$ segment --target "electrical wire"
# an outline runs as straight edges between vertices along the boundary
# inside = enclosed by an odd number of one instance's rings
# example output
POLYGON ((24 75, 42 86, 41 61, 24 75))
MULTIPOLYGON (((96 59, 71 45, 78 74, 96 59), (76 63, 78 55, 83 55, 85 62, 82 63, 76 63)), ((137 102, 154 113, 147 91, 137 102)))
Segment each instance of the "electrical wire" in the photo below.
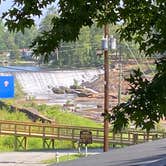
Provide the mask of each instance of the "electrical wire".
POLYGON ((136 63, 138 65, 142 72, 145 77, 147 78, 147 76, 144 71, 143 71, 141 66, 138 62, 135 56, 129 46, 128 43, 125 42, 125 44, 130 52, 136 63))

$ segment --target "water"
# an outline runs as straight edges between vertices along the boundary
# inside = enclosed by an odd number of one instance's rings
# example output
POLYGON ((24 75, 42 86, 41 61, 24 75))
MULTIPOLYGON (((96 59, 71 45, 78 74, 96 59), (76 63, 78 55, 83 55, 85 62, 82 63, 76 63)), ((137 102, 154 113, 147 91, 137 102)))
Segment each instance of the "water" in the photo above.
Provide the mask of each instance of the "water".
POLYGON ((26 71, 38 71, 41 69, 39 67, 29 66, 7 66, 3 67, 5 66, 0 66, 0 72, 11 72, 26 71))
POLYGON ((75 104, 74 101, 74 99, 78 96, 75 94, 54 94, 50 95, 49 93, 48 98, 49 96, 48 103, 46 104, 50 105, 59 104, 57 105, 62 105, 68 103, 66 102, 71 102, 71 103, 75 104))
MULTIPOLYGON (((95 69, 79 70, 68 70, 48 71, 44 71, 39 68, 40 67, 26 66, 12 66, 2 67, 1 65, 0 70, 0 75, 14 75, 16 79, 26 94, 34 97, 40 99, 47 98, 57 98, 57 96, 51 96, 49 97, 49 95, 53 94, 52 90, 50 90, 54 87, 61 87, 59 86, 69 87, 75 84, 75 83, 80 84, 83 82, 91 82, 98 78, 99 74, 100 74, 104 71, 95 69)), ((67 97, 62 97, 65 98, 67 97)))
MULTIPOLYGON (((63 94, 57 95, 59 94, 54 94, 51 89, 53 87, 57 87, 62 86, 69 87, 75 83, 76 82, 79 84, 86 81, 91 82, 98 78, 99 74, 103 74, 103 70, 92 69, 78 70, 68 70, 48 71, 44 71, 39 68, 40 67, 22 66, 9 66, 7 67, 0 67, 0 75, 14 75, 20 86, 21 86, 23 91, 25 92, 27 97, 32 97, 36 99, 43 99, 47 100, 49 104, 58 104, 62 105, 68 101, 69 101, 73 102, 76 95, 74 94, 63 94)), ((96 104, 88 103, 75 103, 80 107, 84 109, 85 108, 94 108, 96 104)))
POLYGON ((17 80, 23 89, 24 92, 35 97, 38 97, 39 94, 45 94, 43 95, 49 94, 53 94, 51 88, 56 87, 64 86, 65 87, 69 87, 77 82, 79 84, 80 84, 87 81, 89 82, 93 81, 98 78, 99 74, 101 74, 101 71, 95 70, 63 70, 59 71, 49 71, 29 72, 18 72, 14 73, 15 76, 17 80))

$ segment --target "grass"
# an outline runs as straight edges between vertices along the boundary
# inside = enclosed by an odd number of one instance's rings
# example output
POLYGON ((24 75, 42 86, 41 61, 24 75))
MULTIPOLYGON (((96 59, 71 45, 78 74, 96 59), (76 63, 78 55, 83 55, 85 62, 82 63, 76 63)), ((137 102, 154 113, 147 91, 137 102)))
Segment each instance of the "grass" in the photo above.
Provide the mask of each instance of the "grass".
POLYGON ((16 80, 15 83, 15 88, 14 86, 15 90, 15 98, 18 98, 16 99, 21 98, 25 96, 24 92, 23 92, 21 87, 20 86, 16 80))
MULTIPOLYGON (((56 124, 62 124, 72 126, 81 126, 88 127, 101 128, 102 126, 103 125, 95 122, 95 121, 82 117, 79 116, 73 113, 65 111, 62 110, 61 107, 57 106, 53 106, 39 105, 41 106, 37 106, 37 108, 41 113, 50 118, 54 120, 56 124)), ((56 143, 56 148, 58 149, 69 148, 73 148, 73 145, 71 141, 65 141, 57 140, 56 143)), ((96 143, 94 144, 87 145, 89 146, 87 147, 93 148, 102 147, 102 144, 96 143)), ((75 143, 75 147, 77 148, 77 146, 75 143)))
POLYGON ((29 119, 24 113, 16 111, 17 112, 12 112, 9 110, 4 109, 0 110, 0 115, 1 113, 0 120, 6 120, 21 121, 31 121, 29 119))
POLYGON ((61 107, 57 106, 50 106, 40 105, 42 106, 38 106, 38 110, 45 115, 50 118, 56 121, 55 122, 55 123, 60 124, 70 125, 74 126, 78 126, 95 127, 102 127, 102 125, 98 123, 95 122, 95 121, 82 117, 79 116, 73 113, 67 111, 63 111, 61 107))
MULTIPOLYGON (((37 108, 36 109, 43 114, 51 119, 54 119, 56 123, 57 124, 61 124, 77 126, 97 127, 102 127, 102 125, 95 122, 86 118, 81 117, 72 113, 67 112, 62 110, 61 107, 57 106, 38 105, 32 102, 21 106, 28 108, 29 107, 37 108)), ((3 120, 10 120, 26 122, 26 121, 30 121, 26 115, 25 114, 18 111, 14 112, 11 111, 9 105, 16 102, 13 100, 8 100, 7 103, 8 103, 4 108, 4 105, 0 111, 1 115, 0 119, 3 120)), ((13 148, 14 142, 14 137, 12 136, 4 136, 0 137, 0 151, 10 151, 14 150, 14 146, 13 148), (5 141, 8 140, 10 141, 5 141)), ((28 138, 28 147, 27 145, 28 150, 38 149, 42 149, 42 139, 36 138, 28 138)), ((56 149, 69 149, 73 148, 73 143, 70 141, 55 140, 55 145, 56 149)), ((103 145, 99 144, 91 144, 93 145, 89 145, 89 147, 100 147, 103 145)))
MULTIPOLYGON (((103 127, 102 124, 96 123, 96 122, 86 118, 81 117, 72 113, 65 111, 62 110, 60 106, 52 106, 42 105, 38 105, 32 102, 32 103, 25 104, 24 107, 33 107, 46 116, 54 120, 56 124, 62 124, 72 126, 70 125, 77 126, 84 126, 97 128, 100 127, 100 128, 103 127)), ((1 115, 0 119, 3 120, 10 120, 25 121, 29 121, 28 117, 25 116, 25 114, 17 111, 15 112, 11 112, 9 107, 3 108, 2 106, 2 109, 0 111, 1 115)), ((14 144, 14 140, 13 136, 0 136, 0 151, 11 151, 14 149, 13 144, 14 144)), ((38 149, 42 149, 42 139, 36 138, 28 138, 28 150, 38 149)), ((70 141, 55 140, 55 145, 56 149, 72 149, 73 147, 73 143, 70 141)), ((102 144, 92 143, 94 144, 88 145, 89 148, 93 148, 102 147, 102 144)), ((75 144, 75 148, 77 148, 77 144, 75 144)), ((161 126, 158 126, 158 131, 160 127, 161 126)), ((126 136, 123 137, 127 137, 127 134, 126 136)), ((112 134, 113 133, 109 134, 112 135, 112 134)))
MULTIPOLYGON (((28 117, 23 113, 19 112, 10 112, 10 110, 6 109, 4 109, 4 108, 0 110, 0 115, 1 113, 0 120, 7 120, 22 121, 29 121, 28 117)), ((8 136, 0 135, 0 151, 10 151, 14 150, 14 137, 12 136, 8 136)))
POLYGON ((64 155, 57 158, 56 159, 56 155, 55 158, 50 159, 42 161, 42 163, 47 164, 51 164, 55 163, 64 162, 70 160, 75 160, 81 158, 81 157, 85 157, 85 155, 83 154, 74 154, 70 155, 64 155))

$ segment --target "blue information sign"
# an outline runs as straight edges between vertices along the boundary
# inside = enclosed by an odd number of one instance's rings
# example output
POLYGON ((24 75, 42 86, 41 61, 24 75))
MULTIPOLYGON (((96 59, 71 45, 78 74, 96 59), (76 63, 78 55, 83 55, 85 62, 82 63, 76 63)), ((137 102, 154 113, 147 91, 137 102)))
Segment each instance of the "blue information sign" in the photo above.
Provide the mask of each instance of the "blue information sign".
POLYGON ((0 76, 0 98, 13 98, 14 96, 14 76, 0 76))

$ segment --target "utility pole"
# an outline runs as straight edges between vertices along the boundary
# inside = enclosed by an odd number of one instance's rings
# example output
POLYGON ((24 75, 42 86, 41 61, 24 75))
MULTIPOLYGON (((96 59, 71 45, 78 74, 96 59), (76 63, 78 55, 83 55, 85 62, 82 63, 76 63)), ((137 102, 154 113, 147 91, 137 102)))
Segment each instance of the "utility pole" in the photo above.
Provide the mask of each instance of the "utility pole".
MULTIPOLYGON (((109 60, 108 49, 104 49, 104 113, 106 116, 109 112, 109 60)), ((106 152, 109 150, 109 142, 108 138, 109 130, 109 120, 106 118, 104 118, 104 142, 103 151, 106 152)), ((109 32, 109 28, 107 23, 105 26, 104 24, 104 37, 107 41, 108 43, 109 32)))
POLYGON ((120 44, 119 55, 119 81, 118 94, 118 106, 121 102, 121 89, 122 75, 122 49, 120 44))

